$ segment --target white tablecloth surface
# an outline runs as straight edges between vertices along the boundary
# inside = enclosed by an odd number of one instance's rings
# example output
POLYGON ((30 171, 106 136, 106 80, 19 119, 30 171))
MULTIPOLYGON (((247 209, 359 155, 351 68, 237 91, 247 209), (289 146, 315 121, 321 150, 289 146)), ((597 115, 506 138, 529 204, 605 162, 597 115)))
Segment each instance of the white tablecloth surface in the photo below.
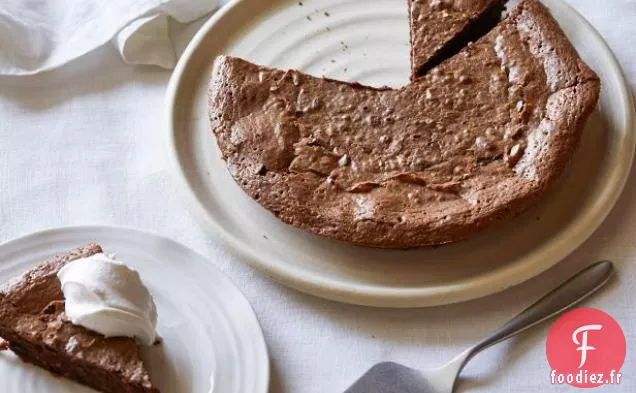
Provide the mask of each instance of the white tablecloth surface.
MULTIPOLYGON (((125 65, 114 49, 109 46, 90 54, 57 71, 36 76, 0 78, 0 242, 44 228, 80 224, 117 224, 152 230, 175 239, 204 254, 237 283, 255 308, 264 331, 272 359, 272 393, 312 393, 339 392, 376 361, 396 360, 418 368, 439 365, 498 326, 584 264, 600 259, 612 259, 619 269, 618 279, 585 305, 603 309, 619 321, 627 337, 628 346, 622 386, 599 387, 598 392, 636 392, 636 299, 636 173, 632 175, 624 194, 604 225, 571 257, 547 273, 505 293, 469 303, 440 308, 413 310, 379 310, 339 304, 297 293, 267 279, 221 248, 215 238, 203 230, 184 206, 164 166, 163 100, 169 73, 156 68, 125 65)), ((549 366, 544 355, 548 324, 521 337, 491 349, 469 363, 458 391, 508 392, 565 391, 573 388, 548 384, 549 366)), ((568 0, 600 30, 621 61, 633 89, 636 85, 636 0, 568 0)))

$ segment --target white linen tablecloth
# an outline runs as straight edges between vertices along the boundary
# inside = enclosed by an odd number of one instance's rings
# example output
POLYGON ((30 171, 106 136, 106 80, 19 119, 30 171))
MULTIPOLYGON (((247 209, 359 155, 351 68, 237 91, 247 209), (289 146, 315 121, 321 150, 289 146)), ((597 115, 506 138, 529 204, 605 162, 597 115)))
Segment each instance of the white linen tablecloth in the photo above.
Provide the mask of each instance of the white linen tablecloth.
MULTIPOLYGON (((41 229, 74 224, 118 224, 152 230, 175 239, 204 254, 234 280, 252 303, 263 327, 272 360, 272 393, 310 393, 339 392, 376 361, 391 360, 422 368, 441 364, 498 326, 583 265, 599 259, 612 259, 618 267, 618 279, 585 305, 602 309, 619 321, 627 337, 628 347, 622 385, 597 388, 598 392, 636 392, 636 299, 636 174, 632 174, 626 190, 605 224, 577 252, 546 274, 502 294, 464 304, 437 308, 413 310, 381 310, 339 304, 304 295, 276 284, 240 262, 197 224, 182 202, 164 166, 163 116, 164 94, 170 74, 157 68, 125 65, 113 47, 109 45, 58 70, 32 77, 0 77, 0 242, 41 229)), ((458 391, 493 392, 572 391, 570 386, 553 386, 548 383, 549 369, 544 350, 549 324, 492 349, 472 361, 464 373, 458 391)), ((636 53, 633 42, 636 35, 636 0, 568 0, 600 30, 621 61, 633 89, 636 85, 636 53)))

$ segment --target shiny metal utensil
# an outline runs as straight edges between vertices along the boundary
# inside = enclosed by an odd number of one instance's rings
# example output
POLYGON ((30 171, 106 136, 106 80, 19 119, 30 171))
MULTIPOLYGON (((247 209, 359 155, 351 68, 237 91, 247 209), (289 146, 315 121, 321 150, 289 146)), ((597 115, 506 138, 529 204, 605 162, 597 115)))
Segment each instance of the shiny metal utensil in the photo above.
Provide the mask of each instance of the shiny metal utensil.
POLYGON ((344 393, 452 393, 454 387, 459 374, 470 359, 483 350, 514 336, 546 320, 563 312, 582 301, 594 293, 610 280, 613 272, 613 264, 608 261, 603 261, 584 269, 515 317, 492 334, 459 355, 441 368, 420 371, 395 363, 387 362, 378 364, 373 367, 348 389, 344 393))

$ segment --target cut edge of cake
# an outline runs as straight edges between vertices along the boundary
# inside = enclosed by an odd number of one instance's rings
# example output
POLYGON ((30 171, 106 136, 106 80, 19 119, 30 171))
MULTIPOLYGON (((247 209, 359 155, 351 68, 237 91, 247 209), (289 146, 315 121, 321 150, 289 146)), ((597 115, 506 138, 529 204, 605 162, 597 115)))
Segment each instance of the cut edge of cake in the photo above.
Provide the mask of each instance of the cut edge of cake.
MULTIPOLYGON (((508 0, 494 0, 486 1, 483 9, 473 11, 469 10, 455 10, 463 15, 453 26, 454 33, 445 41, 440 41, 433 51, 424 50, 418 44, 415 31, 418 26, 418 21, 414 20, 418 12, 417 8, 421 2, 430 0, 408 0, 410 41, 411 81, 414 81, 423 76, 429 71, 446 60, 458 54, 468 43, 476 41, 485 35, 501 22, 508 0)), ((429 16, 438 18, 437 22, 444 23, 446 9, 434 10, 429 16)), ((436 4, 443 4, 438 0, 436 4)))

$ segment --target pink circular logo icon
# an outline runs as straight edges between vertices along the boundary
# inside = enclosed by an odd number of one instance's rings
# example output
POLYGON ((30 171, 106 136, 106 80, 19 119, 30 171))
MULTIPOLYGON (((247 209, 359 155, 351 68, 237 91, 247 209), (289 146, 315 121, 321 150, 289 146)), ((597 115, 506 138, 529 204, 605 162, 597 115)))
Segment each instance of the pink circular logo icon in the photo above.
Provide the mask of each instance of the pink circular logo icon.
POLYGON ((580 308, 567 313, 558 319, 549 332, 546 345, 546 354, 551 367, 550 384, 567 384, 582 388, 590 388, 608 384, 620 384, 622 375, 620 371, 626 357, 626 342, 624 334, 619 324, 611 316, 600 310, 588 308, 580 308))

